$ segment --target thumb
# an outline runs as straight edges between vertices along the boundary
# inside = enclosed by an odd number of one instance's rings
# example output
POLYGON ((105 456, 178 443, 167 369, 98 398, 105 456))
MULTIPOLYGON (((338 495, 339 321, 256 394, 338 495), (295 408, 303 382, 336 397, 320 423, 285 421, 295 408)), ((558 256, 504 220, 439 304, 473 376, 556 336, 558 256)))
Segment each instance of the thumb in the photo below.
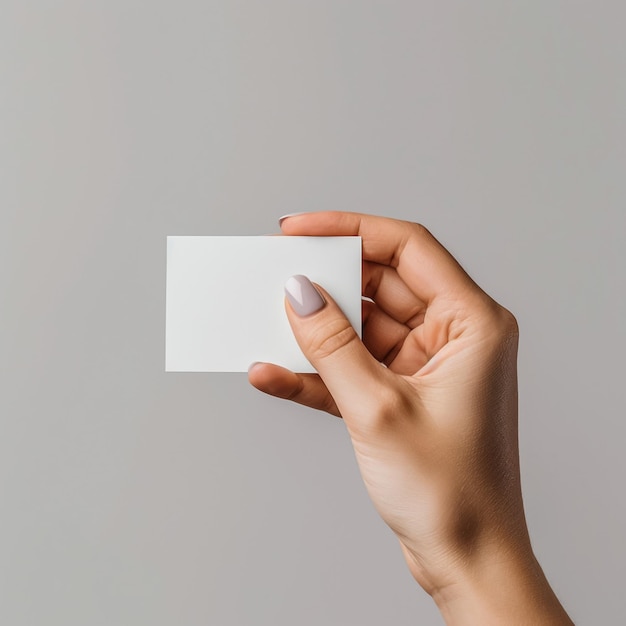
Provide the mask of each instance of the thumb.
POLYGON ((379 404, 382 388, 387 386, 389 373, 369 352, 346 316, 328 293, 318 285, 314 285, 305 275, 295 275, 288 279, 285 286, 287 316, 297 342, 304 354, 318 372, 336 403, 343 417, 347 414, 364 416, 379 404))

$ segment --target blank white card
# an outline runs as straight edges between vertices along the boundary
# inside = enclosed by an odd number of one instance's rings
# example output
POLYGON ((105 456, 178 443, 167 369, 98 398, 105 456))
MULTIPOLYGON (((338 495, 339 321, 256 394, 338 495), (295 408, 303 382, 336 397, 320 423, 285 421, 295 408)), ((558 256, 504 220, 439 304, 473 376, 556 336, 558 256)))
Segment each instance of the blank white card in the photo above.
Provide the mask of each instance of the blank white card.
POLYGON ((315 371, 298 346, 286 317, 284 301, 284 284, 291 275, 303 274, 326 289, 338 304, 361 338, 361 237, 310 237, 277 235, 273 236, 167 236, 166 317, 166 372, 245 372, 253 361, 272 362, 298 372, 311 372, 315 371))

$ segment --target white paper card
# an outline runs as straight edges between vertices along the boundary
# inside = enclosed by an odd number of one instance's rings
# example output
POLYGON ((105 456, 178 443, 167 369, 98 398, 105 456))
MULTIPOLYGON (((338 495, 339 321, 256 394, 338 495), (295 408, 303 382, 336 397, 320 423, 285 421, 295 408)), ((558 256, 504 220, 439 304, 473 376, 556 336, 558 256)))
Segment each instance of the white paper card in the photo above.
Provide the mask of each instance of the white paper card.
POLYGON ((275 363, 297 372, 311 372, 315 371, 298 346, 286 316, 284 301, 284 286, 289 276, 303 274, 324 287, 336 301, 361 337, 361 237, 311 237, 278 235, 274 236, 167 236, 166 316, 166 372, 245 372, 253 361, 263 361, 275 363))

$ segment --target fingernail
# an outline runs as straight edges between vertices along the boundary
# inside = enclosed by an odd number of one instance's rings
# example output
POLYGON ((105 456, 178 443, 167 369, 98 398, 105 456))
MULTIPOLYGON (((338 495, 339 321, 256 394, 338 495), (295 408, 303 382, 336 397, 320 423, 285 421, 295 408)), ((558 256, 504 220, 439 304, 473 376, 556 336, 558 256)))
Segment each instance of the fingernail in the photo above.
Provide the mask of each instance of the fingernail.
POLYGON ((279 228, 282 224, 283 220, 284 220, 289 217, 306 214, 308 212, 294 212, 296 213, 292 213, 286 214, 280 217, 278 221, 279 225, 279 228))
POLYGON ((306 276, 302 275, 294 275, 288 279, 285 285, 285 293, 294 311, 300 316, 307 316, 321 309, 325 303, 324 299, 306 276))
POLYGON ((263 362, 255 361, 248 366, 248 372, 250 372, 253 367, 258 364, 262 363, 263 362))

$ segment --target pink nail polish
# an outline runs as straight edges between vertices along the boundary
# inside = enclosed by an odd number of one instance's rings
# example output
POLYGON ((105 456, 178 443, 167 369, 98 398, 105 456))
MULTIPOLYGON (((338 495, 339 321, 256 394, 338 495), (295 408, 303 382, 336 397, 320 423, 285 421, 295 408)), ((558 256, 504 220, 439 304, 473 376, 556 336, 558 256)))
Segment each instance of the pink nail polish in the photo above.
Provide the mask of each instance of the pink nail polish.
POLYGON ((285 285, 285 293, 292 307, 297 314, 302 317, 309 315, 319 310, 324 306, 325 302, 322 296, 307 277, 303 275, 294 275, 288 279, 285 285))

